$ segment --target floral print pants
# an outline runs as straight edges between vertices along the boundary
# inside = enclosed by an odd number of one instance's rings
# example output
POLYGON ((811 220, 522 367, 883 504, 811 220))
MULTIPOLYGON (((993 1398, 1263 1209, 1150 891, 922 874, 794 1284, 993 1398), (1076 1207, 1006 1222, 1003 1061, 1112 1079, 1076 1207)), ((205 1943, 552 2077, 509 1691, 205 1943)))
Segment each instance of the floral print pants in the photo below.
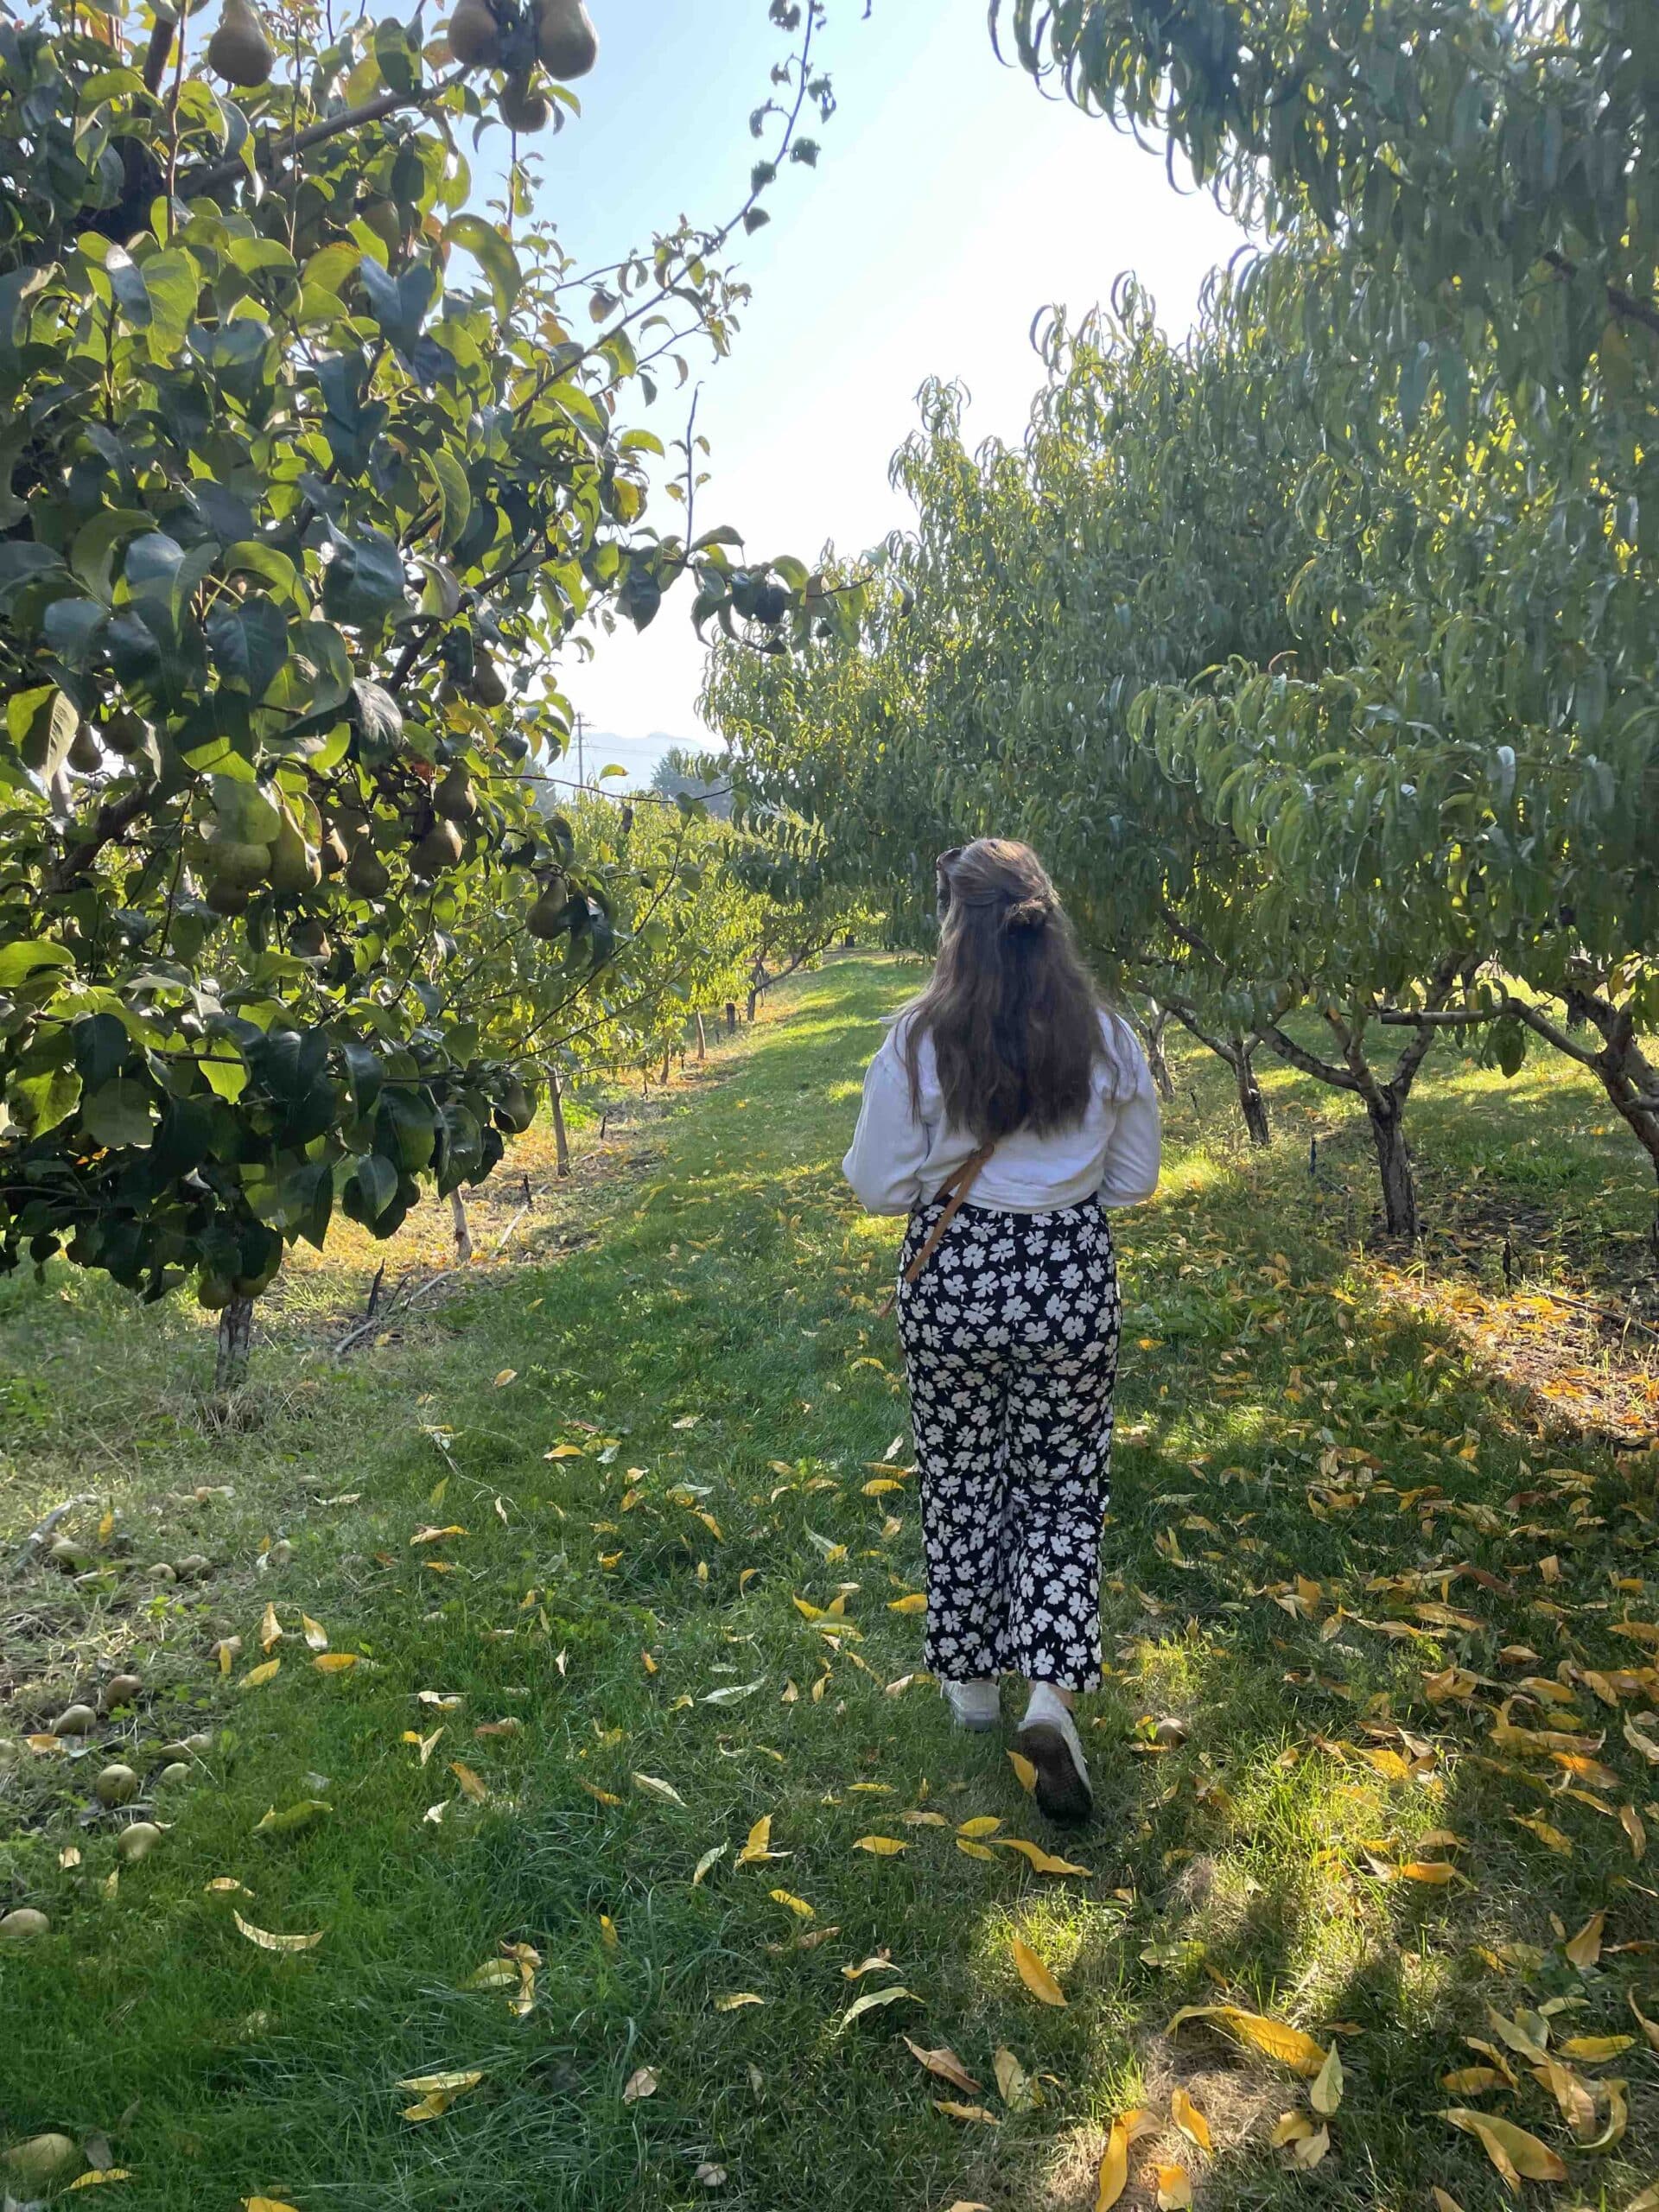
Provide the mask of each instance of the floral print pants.
POLYGON ((942 1211, 935 1204, 913 1211, 900 1259, 898 1317, 908 1373, 921 1491, 928 1582, 927 1664, 942 1678, 964 1681, 1011 1672, 1077 1691, 1100 1685, 1099 1544, 1106 1503, 1121 1310, 1112 1237, 1105 1212, 1092 1200, 1058 1211, 1020 1214, 963 1205, 918 1281, 906 1286, 902 1274, 942 1211))

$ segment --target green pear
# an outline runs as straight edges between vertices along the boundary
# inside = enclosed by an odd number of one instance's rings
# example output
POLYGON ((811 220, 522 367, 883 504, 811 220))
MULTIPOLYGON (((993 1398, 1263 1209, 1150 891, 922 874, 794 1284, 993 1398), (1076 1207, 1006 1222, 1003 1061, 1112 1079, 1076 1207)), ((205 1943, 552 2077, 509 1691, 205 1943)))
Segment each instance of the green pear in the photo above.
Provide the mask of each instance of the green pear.
POLYGON ((250 0, 223 0, 220 19, 206 50, 208 67, 233 85, 249 89, 263 86, 270 79, 276 57, 259 16, 250 0))

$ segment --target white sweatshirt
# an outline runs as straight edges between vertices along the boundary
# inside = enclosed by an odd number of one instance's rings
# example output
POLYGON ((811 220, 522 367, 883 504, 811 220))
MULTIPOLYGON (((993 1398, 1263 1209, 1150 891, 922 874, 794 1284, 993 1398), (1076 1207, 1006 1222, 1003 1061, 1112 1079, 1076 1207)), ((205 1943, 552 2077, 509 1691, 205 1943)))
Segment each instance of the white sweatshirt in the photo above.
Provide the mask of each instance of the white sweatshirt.
MULTIPOLYGON (((1024 1214, 1069 1207, 1096 1195, 1107 1208, 1141 1204, 1155 1192, 1160 1168, 1160 1115, 1156 1095, 1138 1042, 1124 1021, 1103 1011, 1101 1021, 1112 1065, 1096 1063, 1090 1103, 1079 1124, 1042 1136, 1023 1128, 1003 1138, 976 1179, 968 1204, 1024 1214)), ((919 1201, 929 1201, 978 1147, 973 1135, 946 1123, 931 1036, 923 1038, 919 1055, 920 1116, 912 1112, 905 1055, 906 1018, 896 1020, 866 1072, 861 1114, 842 1171, 866 1209, 878 1214, 903 1214, 919 1201)))

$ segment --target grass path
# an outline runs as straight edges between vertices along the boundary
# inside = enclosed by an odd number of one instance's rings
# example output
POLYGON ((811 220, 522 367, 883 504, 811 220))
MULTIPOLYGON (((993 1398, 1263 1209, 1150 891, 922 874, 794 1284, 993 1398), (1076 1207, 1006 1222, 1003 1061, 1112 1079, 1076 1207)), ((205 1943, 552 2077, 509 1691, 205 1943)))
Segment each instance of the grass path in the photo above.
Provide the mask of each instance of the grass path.
MULTIPOLYGON (((1305 1196, 1300 1134, 1331 1109, 1287 1077, 1272 1093, 1286 1139, 1265 1161, 1240 1155, 1211 1071, 1185 1065, 1166 1190, 1122 1226, 1128 1320, 1106 1610, 1112 1678, 1087 1709, 1102 1816, 1085 1840, 1047 1833, 998 1743, 955 1735, 918 1668, 917 1518, 895 1342, 879 1315, 895 1232, 855 1213, 836 1172, 877 1020, 908 979, 887 963, 844 962, 809 980, 654 1135, 647 1176, 595 1191, 591 1245, 495 1276, 407 1338, 340 1369, 289 1341, 267 1353, 256 1429, 208 1433, 180 1376, 202 1358, 200 1326, 69 1279, 0 1287, 7 1539, 62 1496, 94 1492, 73 1533, 133 1572, 83 1588, 37 1570, 0 1585, 0 1667, 10 1697, 0 1766, 0 1902, 44 1909, 53 1932, 0 1955, 0 2143, 59 2128, 127 2173, 111 2202, 207 2212, 264 2196, 306 2212, 648 2212, 709 2202, 745 2212, 1090 2207, 1113 2117, 1144 2106, 1159 2128, 1132 2148, 1124 2205, 1150 2205, 1158 2164, 1185 2165, 1201 2206, 1427 2207, 1435 2183, 1471 2212, 1511 2201, 1479 2140, 1434 2115, 1473 2107, 1526 2127, 1568 2171, 1536 2201, 1626 2208, 1659 2170, 1659 2057, 1628 2003, 1659 2019, 1656 1454, 1563 1446, 1483 1372, 1443 1301, 1407 1300, 1305 1196), (1285 2020, 1341 2053, 1341 2102, 1314 2113, 1309 2081, 1178 2007, 1225 2003, 1285 2020), (162 1841, 123 1870, 90 1777, 118 1754, 141 1770, 162 1841), (146 1688, 77 1753, 23 1740, 129 1661, 146 1688), (1039 2003, 1016 1968, 1016 1938, 1058 1977, 1065 2005, 1039 2003), (972 2088, 926 2072, 902 2038, 957 2055, 972 2088), (162 1784, 159 1746, 192 1732, 212 1741, 162 1784), (1207 2154, 1169 2122, 1177 2088, 1205 2115, 1207 2154), (1042 1876, 1009 1839, 1081 1862, 1090 1875, 1042 1876), (186 1553, 207 1560, 196 1580, 140 1579, 186 1553)), ((1573 1094, 1493 1095, 1453 1062, 1441 1080, 1512 1199, 1607 1183, 1605 1156, 1573 1094)), ((1324 1149, 1333 1174, 1361 1158, 1351 1128, 1324 1149)))

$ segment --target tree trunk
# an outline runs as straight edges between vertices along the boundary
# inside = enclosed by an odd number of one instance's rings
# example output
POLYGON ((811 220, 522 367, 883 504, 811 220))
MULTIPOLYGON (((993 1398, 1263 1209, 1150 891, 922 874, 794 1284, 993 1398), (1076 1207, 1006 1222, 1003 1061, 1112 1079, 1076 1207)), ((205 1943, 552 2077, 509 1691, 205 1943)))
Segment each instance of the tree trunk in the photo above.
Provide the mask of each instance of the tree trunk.
POLYGON ((1270 1146, 1272 1139, 1265 1101, 1255 1076, 1252 1062, 1253 1044, 1239 1036, 1233 1040, 1235 1056, 1232 1060, 1238 1103, 1251 1143, 1260 1147, 1270 1146))
POLYGON ((469 1264, 474 1254, 465 1204, 460 1190, 451 1192, 449 1199, 453 1226, 456 1264, 461 1267, 469 1264))
POLYGON ((556 1144, 556 1177, 561 1179, 568 1178, 572 1171, 562 1101, 563 1085, 556 1071, 552 1076, 550 1085, 550 1105, 556 1144))
POLYGON ((254 1301, 251 1297, 236 1294, 222 1307, 218 1332, 215 1391, 222 1396, 235 1391, 245 1381, 250 1361, 251 1326, 254 1301))
POLYGON ((758 986, 752 986, 749 991, 747 1000, 747 1020, 752 1025, 755 1021, 759 994, 758 986))
POLYGON ((735 1034, 738 1024, 737 1007, 734 1000, 729 998, 725 1003, 725 1018, 728 1034, 735 1034))
POLYGON ((1140 1026, 1148 1066, 1160 1097, 1167 1104, 1175 1099, 1175 1088, 1165 1047, 1164 1038, 1172 1014, 1154 1001, 1149 1001, 1147 1012, 1140 1026))
POLYGON ((699 1063, 707 1059, 707 1045, 703 1015, 700 1010, 696 1013, 695 1017, 697 1046, 696 1055, 699 1063))
POLYGON ((1419 1232, 1416 1196, 1409 1155, 1403 1132, 1401 1103, 1384 1094, 1381 1105, 1367 1101, 1367 1111, 1381 1175, 1386 1225, 1390 1234, 1414 1241, 1419 1232))
POLYGON ((668 1086, 671 1077, 672 1053, 671 1046, 665 1050, 659 1080, 660 1085, 664 1088, 668 1086))

